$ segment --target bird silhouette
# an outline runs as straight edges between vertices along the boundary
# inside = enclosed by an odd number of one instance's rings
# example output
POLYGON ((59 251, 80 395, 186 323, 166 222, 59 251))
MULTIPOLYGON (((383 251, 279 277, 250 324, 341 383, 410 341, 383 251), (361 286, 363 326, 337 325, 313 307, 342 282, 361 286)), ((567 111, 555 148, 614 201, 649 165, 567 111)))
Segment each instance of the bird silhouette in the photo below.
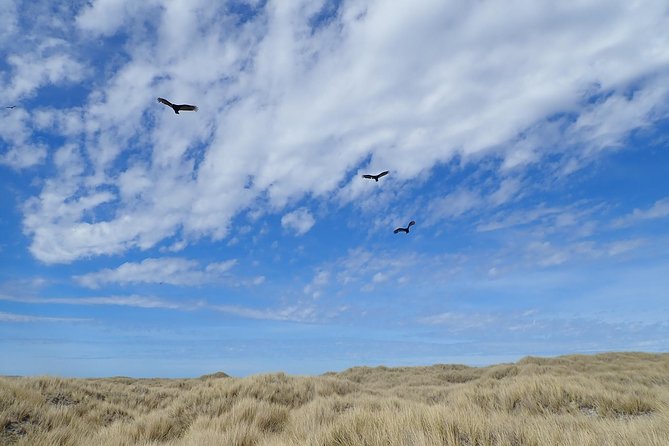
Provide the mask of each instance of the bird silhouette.
POLYGON ((410 221, 406 228, 402 227, 400 227, 394 230, 395 235, 396 234, 402 232, 407 233, 408 235, 410 227, 416 224, 416 222, 412 220, 413 221, 410 221))
POLYGON ((390 172, 388 171, 384 171, 376 175, 366 174, 362 175, 363 178, 368 179, 374 179, 377 183, 379 179, 380 178, 388 174, 390 172))
POLYGON ((157 100, 161 103, 166 105, 172 108, 176 114, 179 114, 179 111, 198 111, 198 107, 193 105, 183 104, 174 104, 167 100, 159 97, 157 100))
POLYGON ((12 109, 16 108, 16 105, 11 105, 13 106, 6 106, 3 108, 8 109, 12 109))

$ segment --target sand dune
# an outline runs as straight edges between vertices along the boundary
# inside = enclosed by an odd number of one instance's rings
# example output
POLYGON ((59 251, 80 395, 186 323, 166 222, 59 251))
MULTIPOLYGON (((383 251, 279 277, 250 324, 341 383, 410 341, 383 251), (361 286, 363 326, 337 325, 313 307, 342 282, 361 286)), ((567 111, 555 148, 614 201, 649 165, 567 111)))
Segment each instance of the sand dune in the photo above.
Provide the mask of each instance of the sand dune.
POLYGON ((315 377, 293 377, 281 373, 235 378, 221 372, 193 379, 137 379, 122 377, 99 379, 68 379, 52 377, 0 377, 0 444, 40 446, 67 445, 401 445, 669 445, 669 354, 611 353, 590 356, 566 356, 550 359, 527 357, 516 363, 477 368, 458 365, 401 368, 361 367, 315 377))

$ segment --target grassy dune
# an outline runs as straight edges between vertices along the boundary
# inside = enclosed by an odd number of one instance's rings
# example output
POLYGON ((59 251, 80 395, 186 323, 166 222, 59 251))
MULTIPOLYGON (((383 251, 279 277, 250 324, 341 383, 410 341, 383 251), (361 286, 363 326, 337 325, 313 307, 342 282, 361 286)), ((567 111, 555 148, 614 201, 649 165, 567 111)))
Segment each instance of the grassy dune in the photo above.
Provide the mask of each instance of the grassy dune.
POLYGON ((316 377, 293 377, 281 373, 238 378, 217 374, 194 379, 66 379, 51 377, 24 378, 0 377, 0 444, 5 445, 267 445, 580 445, 669 445, 669 354, 611 353, 591 356, 567 356, 551 359, 528 357, 516 363, 479 368, 456 365, 402 368, 360 367, 316 377))

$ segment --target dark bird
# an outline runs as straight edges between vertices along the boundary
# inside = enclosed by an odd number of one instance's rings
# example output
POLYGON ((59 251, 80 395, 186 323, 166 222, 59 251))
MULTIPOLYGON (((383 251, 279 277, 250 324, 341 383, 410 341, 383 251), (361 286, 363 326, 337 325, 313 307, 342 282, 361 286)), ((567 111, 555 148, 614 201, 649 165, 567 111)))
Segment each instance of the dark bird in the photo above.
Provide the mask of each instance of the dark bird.
POLYGON ((179 114, 179 111, 197 111, 198 107, 193 105, 183 104, 174 104, 167 100, 159 97, 157 100, 161 103, 166 105, 172 108, 176 114, 179 114))
POLYGON ((409 232, 410 227, 416 224, 416 222, 412 220, 413 221, 410 221, 406 228, 401 227, 394 230, 395 235, 396 234, 400 232, 404 232, 408 234, 409 232))
POLYGON ((9 106, 3 107, 6 109, 12 109, 16 108, 16 105, 11 105, 13 106, 9 106))
POLYGON ((366 174, 362 175, 363 178, 368 179, 374 179, 377 183, 379 179, 380 178, 388 174, 390 172, 388 171, 384 171, 376 175, 366 174))

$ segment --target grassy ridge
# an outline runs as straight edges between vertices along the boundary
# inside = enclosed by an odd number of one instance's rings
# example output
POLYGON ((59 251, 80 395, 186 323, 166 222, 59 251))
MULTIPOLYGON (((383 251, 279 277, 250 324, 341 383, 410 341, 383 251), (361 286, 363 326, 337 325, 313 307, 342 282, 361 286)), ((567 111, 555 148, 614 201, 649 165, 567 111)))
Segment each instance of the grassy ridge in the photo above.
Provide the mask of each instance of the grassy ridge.
POLYGON ((669 354, 610 353, 591 356, 567 356, 551 359, 527 357, 517 363, 478 368, 456 365, 398 368, 360 367, 316 377, 294 377, 279 373, 232 379, 221 373, 194 379, 66 379, 50 377, 22 378, 0 378, 0 445, 69 445, 373 445, 662 445, 669 445, 669 354))

